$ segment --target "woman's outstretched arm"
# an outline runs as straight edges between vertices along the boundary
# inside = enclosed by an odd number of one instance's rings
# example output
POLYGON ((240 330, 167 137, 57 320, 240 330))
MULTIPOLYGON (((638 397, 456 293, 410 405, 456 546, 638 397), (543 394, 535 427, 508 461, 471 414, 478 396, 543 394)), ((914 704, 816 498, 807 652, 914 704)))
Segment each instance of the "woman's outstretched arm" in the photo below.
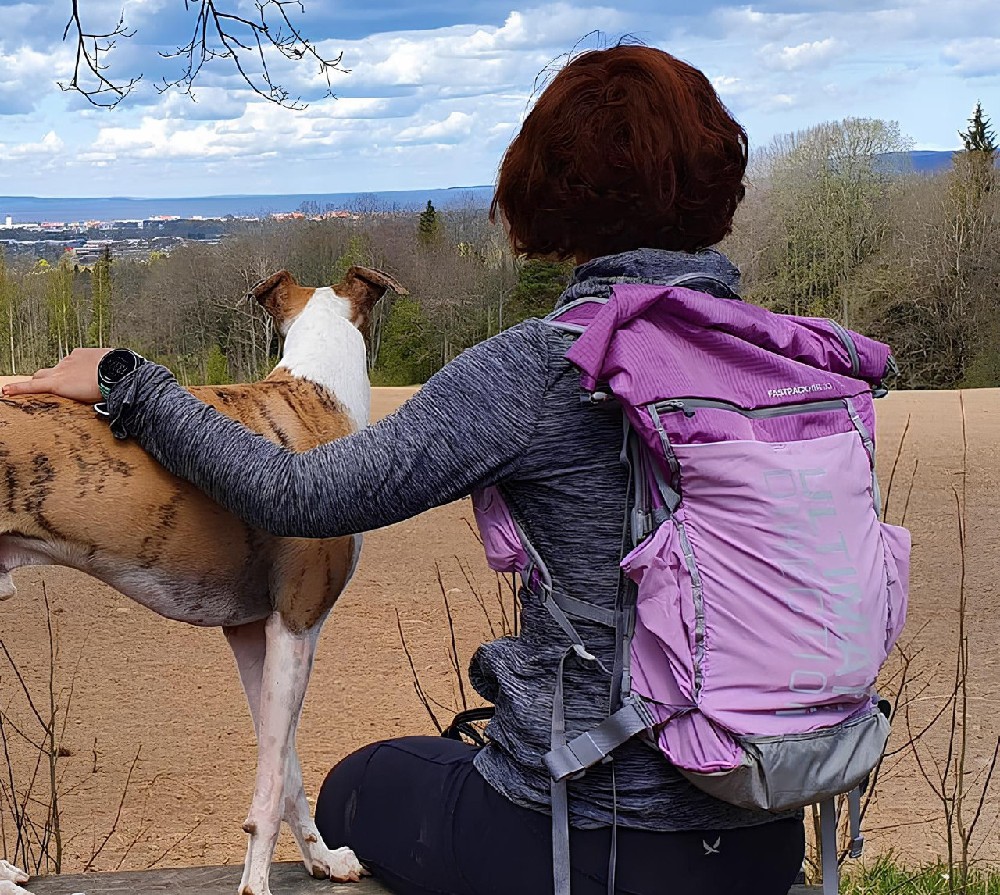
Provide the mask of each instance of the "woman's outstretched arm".
POLYGON ((147 364, 113 390, 108 403, 113 418, 118 415, 125 431, 171 472, 190 481, 249 524, 277 535, 293 537, 330 537, 379 528, 465 495, 473 488, 514 474, 535 427, 547 384, 547 341, 541 325, 522 325, 470 349, 429 380, 416 395, 389 417, 356 433, 301 453, 291 452, 216 411, 179 386, 168 369, 147 364))

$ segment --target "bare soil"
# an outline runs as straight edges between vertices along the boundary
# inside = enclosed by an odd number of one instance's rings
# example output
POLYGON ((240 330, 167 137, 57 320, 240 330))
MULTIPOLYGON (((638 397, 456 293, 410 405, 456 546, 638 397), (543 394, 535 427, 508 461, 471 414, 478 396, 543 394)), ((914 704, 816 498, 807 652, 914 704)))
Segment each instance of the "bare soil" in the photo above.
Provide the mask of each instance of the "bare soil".
MULTIPOLYGON (((54 674, 58 711, 67 722, 59 766, 65 872, 81 871, 100 848, 92 868, 102 870, 242 862, 246 840, 240 829, 252 792, 256 745, 232 658, 220 632, 168 622, 83 574, 48 566, 16 572, 17 596, 0 606, 0 637, 24 675, 43 715, 47 711, 49 646, 42 589, 48 594, 58 652, 54 674)), ((965 574, 971 661, 967 770, 971 813, 1000 728, 1000 536, 996 531, 1000 513, 1000 391, 895 393, 879 404, 880 479, 889 492, 889 520, 909 526, 914 539, 910 618, 903 638, 914 655, 912 721, 915 733, 936 713, 953 682, 962 563, 958 507, 965 493, 965 574)), ((344 755, 377 738, 436 732, 414 690, 409 661, 400 643, 397 615, 424 689, 450 711, 460 701, 448 655, 449 637, 437 569, 452 605, 462 668, 477 646, 500 627, 497 580, 482 561, 468 501, 460 501, 368 535, 359 571, 324 627, 298 739, 308 793, 315 795, 326 771, 344 755), (485 614, 473 591, 486 601, 485 614)), ((940 806, 907 750, 889 760, 866 825, 873 852, 894 848, 909 860, 927 860, 944 853, 940 806)), ((0 706, 30 737, 39 735, 10 667, 0 655, 0 706)), ((998 780, 976 833, 983 859, 1000 860, 1000 785, 998 780)), ((31 750, 8 731, 18 787, 32 774, 31 750)), ((385 415, 412 392, 406 389, 376 389, 373 415, 385 415)), ((941 764, 947 752, 947 717, 922 740, 941 764)), ((283 833, 277 858, 297 857, 291 837, 283 833)), ((10 810, 0 802, 7 845, 12 841, 10 810)), ((892 739, 898 746, 908 738, 901 718, 892 739)))

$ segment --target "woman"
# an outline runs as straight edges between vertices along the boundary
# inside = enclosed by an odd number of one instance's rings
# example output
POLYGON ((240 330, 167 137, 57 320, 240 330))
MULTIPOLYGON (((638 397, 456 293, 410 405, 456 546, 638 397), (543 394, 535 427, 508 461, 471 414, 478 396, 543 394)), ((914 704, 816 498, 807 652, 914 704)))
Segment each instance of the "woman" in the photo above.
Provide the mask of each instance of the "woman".
MULTIPOLYGON (((333 537, 384 526, 498 483, 512 511, 546 562, 557 591, 612 609, 615 603, 626 500, 626 472, 620 464, 621 416, 580 403, 578 374, 564 358, 570 337, 531 319, 463 353, 436 375, 396 414, 352 436, 295 456, 218 415, 192 412, 201 406, 161 367, 147 363, 112 389, 107 404, 126 432, 174 473, 186 477, 251 524, 286 537, 333 537), (299 495, 277 504, 266 495, 299 495)), ((735 300, 739 273, 725 257, 708 249, 728 233, 743 191, 747 138, 702 73, 663 52, 633 45, 582 54, 559 73, 539 99, 503 159, 491 215, 502 215, 514 251, 529 257, 574 258, 578 266, 560 304, 582 295, 607 295, 616 281, 663 282, 683 274, 704 274, 701 289, 735 300)), ((327 777, 317 804, 317 824, 329 845, 347 845, 396 893, 474 895, 552 892, 549 781, 542 759, 549 747, 553 686, 566 637, 536 600, 525 593, 521 636, 486 644, 473 657, 470 676, 477 691, 497 707, 485 749, 428 736, 376 743, 344 759, 327 777)), ((578 895, 605 893, 612 827, 617 819, 617 891, 642 895, 661 893, 786 893, 802 862, 803 822, 739 809, 694 789, 661 755, 634 741, 616 750, 614 788, 609 765, 599 766, 569 785, 573 890, 578 895)), ((579 663, 566 663, 566 711, 570 736, 599 722, 607 712, 608 679, 579 663)), ((76 353, 16 392, 45 391, 96 402, 96 351, 76 353)), ((610 665, 614 642, 611 631, 578 619, 589 649, 610 665)))

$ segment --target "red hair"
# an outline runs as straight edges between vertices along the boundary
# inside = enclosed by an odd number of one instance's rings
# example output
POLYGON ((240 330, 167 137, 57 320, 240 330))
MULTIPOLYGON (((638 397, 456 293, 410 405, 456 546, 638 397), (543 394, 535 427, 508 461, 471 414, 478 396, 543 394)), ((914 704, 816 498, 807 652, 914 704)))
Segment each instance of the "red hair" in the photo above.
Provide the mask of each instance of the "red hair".
POLYGON ((644 247, 694 252, 715 244, 730 232, 734 213, 745 194, 743 179, 747 162, 747 137, 702 72, 664 52, 644 46, 624 45, 582 54, 561 70, 545 89, 503 157, 490 213, 493 221, 499 209, 508 223, 511 245, 519 255, 588 258, 644 247))

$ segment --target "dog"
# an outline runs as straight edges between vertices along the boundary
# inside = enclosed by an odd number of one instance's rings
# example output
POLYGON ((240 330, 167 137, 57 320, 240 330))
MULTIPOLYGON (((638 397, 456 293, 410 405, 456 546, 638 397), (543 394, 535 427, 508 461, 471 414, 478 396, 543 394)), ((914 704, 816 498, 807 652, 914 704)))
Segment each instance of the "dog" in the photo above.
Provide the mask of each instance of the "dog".
MULTIPOLYGON (((311 875, 343 882, 358 880, 364 871, 349 848, 330 849, 322 840, 309 811, 295 745, 296 730, 322 623, 355 571, 362 546, 361 535, 323 540, 277 538, 247 525, 189 484, 169 474, 134 443, 117 441, 91 407, 49 395, 0 398, 0 600, 15 595, 10 571, 26 565, 59 564, 86 572, 163 616, 196 625, 221 627, 233 652, 254 724, 259 752, 255 787, 244 829, 250 840, 238 895, 269 895, 269 871, 282 819, 289 825, 311 875)), ((386 290, 407 294, 392 276, 354 265, 335 287, 304 288, 284 269, 257 284, 248 295, 267 310, 284 341, 281 360, 265 380, 251 384, 191 388, 199 399, 254 431, 293 450, 302 451, 354 432, 368 423, 370 395, 366 358, 371 312, 386 290)), ((27 877, 7 862, 0 863, 0 895, 22 895, 27 877)))

